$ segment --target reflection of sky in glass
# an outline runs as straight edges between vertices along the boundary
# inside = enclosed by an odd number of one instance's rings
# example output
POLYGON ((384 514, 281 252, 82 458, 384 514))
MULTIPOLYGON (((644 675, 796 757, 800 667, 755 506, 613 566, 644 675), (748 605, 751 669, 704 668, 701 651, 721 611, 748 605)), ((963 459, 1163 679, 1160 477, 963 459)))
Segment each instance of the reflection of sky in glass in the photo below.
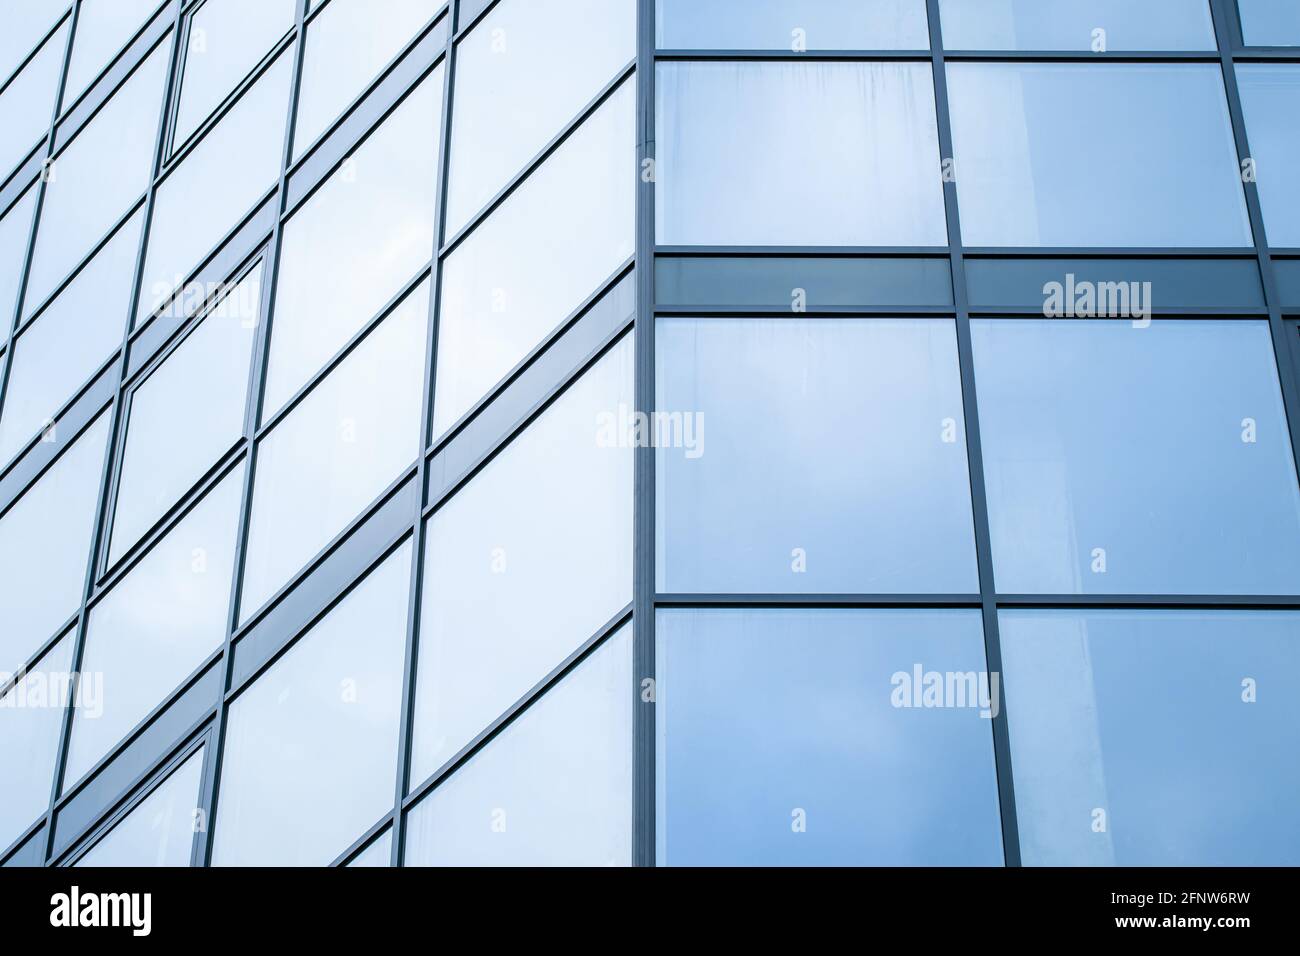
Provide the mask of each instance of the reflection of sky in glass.
POLYGON ((657 66, 656 224, 660 244, 777 245, 942 245, 947 241, 931 67, 921 63, 669 62, 657 66))
POLYGON ((1209 0, 991 0, 941 0, 941 17, 944 47, 949 50, 1094 50, 1094 30, 1103 29, 1106 51, 1180 51, 1215 50, 1216 44, 1209 0))
POLYGON ((1295 865, 1300 862, 1300 762, 1300 696, 1300 617, 1290 613, 1182 611, 1025 611, 1002 611, 1000 627, 1020 836, 1026 865, 1295 865), (1106 812, 1106 833, 1093 831, 1094 809, 1106 812), (1256 682, 1256 703, 1243 703, 1246 679, 1256 682))
POLYGON ((1002 851, 990 722, 975 708, 896 708, 891 701, 893 674, 922 665, 926 671, 981 672, 985 669, 981 620, 977 610, 684 610, 658 612, 657 703, 659 864, 810 865, 1001 865, 1002 851), (806 832, 793 832, 793 811, 806 812, 806 832))
MULTIPOLYGON (((1239 64, 1236 68, 1252 159, 1256 165, 1256 174, 1269 244, 1274 247, 1300 247, 1300 184, 1294 172, 1294 157, 1300 154, 1300 126, 1294 119, 1300 112, 1300 64, 1259 64, 1239 64)), ((1296 5, 1297 17, 1300 17, 1300 5, 1296 5)))
POLYGON ((798 40, 809 50, 929 49, 929 41, 925 0, 737 0, 658 0, 656 17, 657 45, 660 49, 754 49, 791 50, 798 40))
POLYGON ((1241 247, 1252 243, 1221 71, 1217 64, 1019 63, 950 62, 947 71, 963 238, 969 246, 1241 247))
POLYGON ((657 328, 657 409, 697 416, 697 448, 661 448, 657 454, 658 579, 661 591, 874 593, 971 592, 978 589, 955 329, 950 319, 660 319, 657 328), (804 570, 796 573, 795 549, 802 549, 804 570))
POLYGON ((1244 42, 1247 46, 1287 46, 1300 45, 1300 5, 1293 0, 1237 0, 1241 18, 1244 42))
POLYGON ((997 584, 1001 592, 1164 593, 1295 593, 1300 585, 1300 497, 1268 326, 1264 321, 1156 320, 1145 329, 1124 321, 1018 319, 972 321, 981 430, 997 584), (1243 441, 1244 420, 1254 419, 1256 442, 1243 441), (1094 572, 1095 549, 1105 550, 1105 573, 1094 572))
POLYGON ((205 751, 201 748, 191 756, 74 865, 82 867, 185 867, 189 865, 195 827, 195 811, 199 804, 199 794, 205 751))

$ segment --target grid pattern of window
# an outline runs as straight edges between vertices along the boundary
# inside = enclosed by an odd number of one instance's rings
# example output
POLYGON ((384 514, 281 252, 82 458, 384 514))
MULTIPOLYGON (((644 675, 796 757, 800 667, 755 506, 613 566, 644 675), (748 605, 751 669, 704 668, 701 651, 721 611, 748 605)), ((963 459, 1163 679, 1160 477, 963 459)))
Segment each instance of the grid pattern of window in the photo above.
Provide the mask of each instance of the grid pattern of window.
POLYGON ((30 771, 0 788, 0 862, 6 865, 889 864, 1296 864, 1300 677, 1300 245, 1294 177, 1300 55, 1289 5, 1251 0, 712 0, 74 0, 9 9, 0 55, 0 372, 0 757, 30 771), (1198 820, 1246 820, 1209 836, 1198 820))

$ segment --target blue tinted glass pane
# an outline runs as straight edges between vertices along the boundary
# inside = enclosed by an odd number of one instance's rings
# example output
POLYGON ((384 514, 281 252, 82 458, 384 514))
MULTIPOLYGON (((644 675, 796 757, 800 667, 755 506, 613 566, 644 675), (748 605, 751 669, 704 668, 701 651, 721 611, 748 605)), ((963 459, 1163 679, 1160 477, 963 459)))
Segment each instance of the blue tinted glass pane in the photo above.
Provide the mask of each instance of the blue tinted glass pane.
POLYGON ((205 749, 201 748, 192 755, 74 865, 80 867, 184 867, 189 865, 196 824, 196 811, 199 805, 205 749))
POLYGON ((260 263, 208 313, 171 354, 135 390, 130 400, 120 478, 111 539, 110 562, 121 557, 238 441, 243 432, 248 377, 260 297, 262 267, 260 263))
POLYGON ((1087 247, 1238 247, 1252 242, 1220 66, 1208 64, 1034 63, 955 63, 947 64, 957 182, 964 242, 973 246, 1087 247), (1133 161, 1140 155, 1171 157, 1169 162, 1133 161))
MULTIPOLYGON (((14 165, 25 158, 40 139, 46 135, 51 119, 66 47, 67 26, 66 22, 44 44, 32 59, 0 94, 0 130, 4 130, 0 142, 0 181, 6 176, 14 165)), ((10 12, 7 5, 3 12, 7 20, 10 12)))
POLYGON ((411 812, 406 861, 407 866, 630 866, 632 841, 632 710, 634 699, 630 627, 624 627, 527 709, 411 812))
POLYGON ((669 62, 657 66, 656 218, 658 241, 663 244, 782 245, 940 245, 947 241, 931 67, 923 63, 669 62))
POLYGON ((68 692, 73 648, 73 631, 69 632, 30 669, 16 677, 0 665, 0 687, 10 688, 0 693, 0 765, 6 768, 4 786, 0 788, 0 846, 7 847, 47 809, 68 692))
POLYGON ((171 44, 164 38, 109 101, 54 159, 42 206, 26 296, 32 303, 41 302, 145 191, 152 174, 152 163, 171 44))
POLYGON ((0 82, 4 81, 31 52, 60 18, 69 4, 58 2, 12 2, 5 5, 5 30, 0 33, 0 82))
POLYGON ((1001 865, 1002 855, 988 688, 981 621, 978 611, 848 610, 672 610, 658 613, 657 685, 658 863, 666 865, 1001 865))
POLYGON ((368 847, 345 865, 350 868, 384 868, 389 867, 391 858, 392 834, 391 829, 372 842, 368 847))
POLYGON ((972 592, 978 589, 955 328, 950 319, 659 319, 655 440, 657 451, 658 580, 660 591, 873 593, 972 592))
POLYGON ((81 671, 86 675, 81 686, 97 692, 74 717, 65 780, 65 792, 222 645, 226 634, 244 468, 236 467, 90 610, 81 671))
POLYGON ((78 11, 75 36, 63 99, 64 109, 71 105, 160 6, 160 0, 83 0, 78 11))
POLYGON ((1013 593, 1295 593, 1300 586, 1300 497, 1268 325, 1264 321, 1158 320, 1144 328, 1128 321, 1028 320, 976 320, 972 324, 983 452, 998 590, 1013 593))
POLYGON ((1252 158, 1255 162, 1255 170, 1269 243, 1274 247, 1300 247, 1300 178, 1295 175, 1296 156, 1300 154, 1300 126, 1295 119, 1300 113, 1300 64, 1243 64, 1236 67, 1252 158))
POLYGON ((422 782, 560 664, 632 600, 633 447, 612 435, 606 442, 598 424, 633 404, 633 347, 626 337, 563 394, 429 519, 413 741, 412 779, 422 782))
POLYGON ((1297 865, 1300 861, 1300 763, 1300 698, 1293 692, 1300 675, 1300 618, 1287 612, 1099 611, 1003 611, 999 617, 1022 856, 1027 865, 1297 865))
POLYGON ((30 187, 19 200, 0 216, 0 327, 7 332, 16 302, 18 287, 26 257, 37 190, 30 187))
POLYGON ((0 517, 0 608, 4 609, 4 626, 0 628, 0 671, 19 669, 66 621, 81 601, 94 526, 101 471, 109 429, 108 415, 101 415, 17 502, 0 517))
POLYGON ((950 50, 1077 50, 1099 52, 1130 50, 1154 51, 1215 50, 1214 28, 1208 0, 1045 0, 940 0, 944 47, 950 50))
POLYGON ((391 806, 396 772, 411 551, 410 543, 402 545, 302 637, 260 679, 236 698, 230 708, 214 840, 214 865, 327 865, 357 839, 391 806))
POLYGON ((64 287, 37 319, 26 326, 15 342, 13 363, 0 420, 0 461, 6 461, 38 433, 49 427, 55 414, 108 359, 121 344, 131 296, 142 218, 139 212, 128 220, 87 265, 64 287))
POLYGON ((1238 0, 1244 41, 1247 46, 1291 46, 1300 45, 1300 5, 1293 0, 1238 0))
POLYGON ((738 0, 658 0, 656 18, 657 46, 662 49, 761 49, 802 51, 828 49, 929 49, 929 41, 925 0, 738 0))

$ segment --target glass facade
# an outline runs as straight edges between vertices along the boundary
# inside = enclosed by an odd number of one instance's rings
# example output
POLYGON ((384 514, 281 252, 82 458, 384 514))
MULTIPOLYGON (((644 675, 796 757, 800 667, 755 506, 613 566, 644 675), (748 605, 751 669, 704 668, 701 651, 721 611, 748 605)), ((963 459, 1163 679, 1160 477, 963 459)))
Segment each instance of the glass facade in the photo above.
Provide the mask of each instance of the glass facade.
POLYGON ((1300 636, 1300 195, 1295 184, 1300 33, 1295 3, 1239 0, 52 0, 0 11, 0 470, 0 765, 23 769, 0 780, 0 864, 63 866, 1021 866, 1298 865, 1300 636))

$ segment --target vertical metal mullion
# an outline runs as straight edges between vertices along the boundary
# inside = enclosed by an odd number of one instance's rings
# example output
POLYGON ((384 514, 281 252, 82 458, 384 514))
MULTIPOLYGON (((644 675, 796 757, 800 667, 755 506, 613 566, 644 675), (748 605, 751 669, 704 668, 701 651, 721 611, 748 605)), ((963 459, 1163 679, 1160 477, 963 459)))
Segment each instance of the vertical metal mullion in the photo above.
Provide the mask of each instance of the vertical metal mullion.
MULTIPOLYGON (((987 671, 991 674, 1002 674, 1000 636, 978 408, 968 298, 956 182, 946 176, 943 184, 954 297, 958 351, 973 512, 987 671)), ((1004 682, 999 680, 999 708, 992 722, 992 731, 1005 864, 1020 867, 1021 860, 1004 682)), ((927 0, 932 68, 941 159, 951 159, 954 155, 941 27, 939 0, 927 0)))
MULTIPOLYGON (((7 345, 3 352, 4 358, 0 365, 0 421, 2 418, 10 372, 13 362, 14 346, 24 306, 25 295, 34 253, 37 227, 47 184, 45 164, 35 185, 36 196, 28 226, 27 242, 9 328, 2 333, 7 345)), ((81 0, 75 0, 68 15, 68 34, 50 122, 44 142, 44 163, 48 163, 54 151, 55 135, 66 89, 66 79, 70 64, 81 0)), ((8 461, 0 461, 0 467, 7 465, 8 461)), ((52 32, 57 34, 57 24, 52 32)))
MULTIPOLYGON (((88 617, 87 605, 93 593, 101 552, 105 547, 105 532, 114 466, 122 423, 131 331, 143 277, 144 259, 159 174, 163 160, 163 147, 169 107, 175 79, 175 66, 179 52, 181 5, 177 2, 171 37, 169 68, 166 76, 155 141, 149 185, 144 206, 144 216, 134 269, 133 284, 118 357, 117 382, 109 411, 110 423, 100 478, 99 491, 80 609, 75 630, 73 654, 70 669, 73 675, 78 675, 84 654, 88 617)), ((63 786, 68 747, 75 709, 78 679, 74 676, 62 723, 48 810, 44 857, 46 865, 50 865, 55 842, 54 809, 63 786)), ((71 50, 71 34, 61 84, 65 82, 71 50)))
POLYGON ((223 672, 217 709, 209 734, 200 801, 202 828, 195 836, 190 866, 210 866, 214 844, 215 820, 230 703, 226 698, 233 672, 233 636, 239 624, 245 556, 250 527, 258 444, 254 440, 263 406, 270 339, 284 225, 288 171, 293 153, 297 106, 299 102, 306 43, 304 24, 307 0, 296 0, 293 77, 287 109, 281 168, 276 195, 277 216, 272 236, 263 264, 258 339, 255 345, 244 424, 244 439, 247 449, 228 614, 227 629, 220 666, 223 672))
MULTIPOLYGON (((649 703, 642 700, 641 682, 655 680, 655 600, 656 586, 655 449, 648 444, 634 450, 633 621, 633 730, 633 866, 651 867, 656 864, 656 694, 649 703)), ((655 406, 655 373, 654 258, 656 238, 654 161, 656 156, 655 131, 655 0, 638 0, 636 72, 637 92, 637 179, 635 240, 636 308, 634 323, 635 379, 636 411, 651 414, 655 406)))
MULTIPOLYGON (((1300 452, 1300 394, 1297 390, 1296 376, 1292 373, 1292 353, 1282 312, 1282 299, 1267 237, 1263 212, 1257 182, 1242 182, 1258 265, 1263 285, 1275 358, 1294 459, 1300 452)), ((1235 69, 1233 20, 1237 15, 1235 0, 1213 0, 1212 10, 1225 91, 1239 164, 1251 155, 1243 108, 1235 69)))
POLYGON ((442 64, 444 86, 440 122, 435 207, 436 227, 432 255, 423 388, 417 481, 417 504, 412 527, 412 561, 408 592, 408 607, 397 762, 390 846, 390 867, 404 866, 406 818, 402 805, 410 784, 410 776, 424 568, 424 555, 427 524, 422 517, 427 485, 428 446, 431 441, 433 402, 436 379, 437 344, 441 302, 441 259, 438 253, 445 243, 446 211, 454 85, 455 38, 460 0, 450 0, 447 10, 448 26, 442 64))

